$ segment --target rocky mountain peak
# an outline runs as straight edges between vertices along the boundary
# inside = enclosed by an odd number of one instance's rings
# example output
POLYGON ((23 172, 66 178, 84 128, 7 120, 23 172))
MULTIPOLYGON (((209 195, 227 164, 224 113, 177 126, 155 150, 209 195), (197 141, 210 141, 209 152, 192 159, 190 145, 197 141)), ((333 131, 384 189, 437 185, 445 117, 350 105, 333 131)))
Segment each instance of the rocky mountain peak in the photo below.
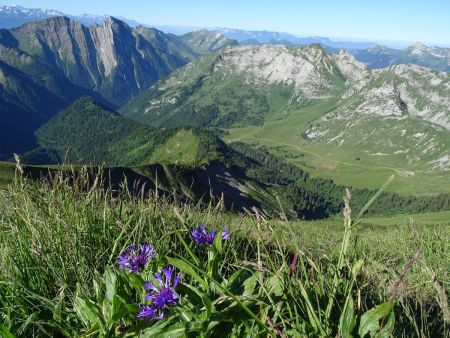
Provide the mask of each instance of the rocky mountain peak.
POLYGON ((384 46, 379 44, 376 44, 371 47, 367 49, 370 52, 377 53, 385 51, 387 51, 390 49, 384 46))
POLYGON ((342 74, 347 78, 347 82, 361 82, 360 85, 370 78, 370 71, 367 66, 363 63, 356 60, 354 56, 346 50, 341 49, 339 52, 332 54, 332 56, 342 74))
POLYGON ((114 17, 110 16, 104 20, 103 25, 105 27, 115 27, 125 29, 130 29, 130 27, 124 22, 114 17))
POLYGON ((411 54, 415 55, 419 55, 424 53, 427 51, 428 47, 425 45, 419 42, 416 42, 416 43, 412 45, 409 49, 410 49, 411 54))
POLYGON ((113 17, 109 17, 100 25, 84 26, 72 19, 62 16, 58 16, 39 21, 33 22, 10 30, 16 45, 21 49, 47 65, 62 72, 68 79, 77 85, 99 93, 114 106, 120 106, 162 77, 168 75, 171 71, 187 62, 187 58, 176 52, 176 42, 169 47, 170 38, 165 40, 161 37, 150 40, 142 36, 123 21, 113 17))

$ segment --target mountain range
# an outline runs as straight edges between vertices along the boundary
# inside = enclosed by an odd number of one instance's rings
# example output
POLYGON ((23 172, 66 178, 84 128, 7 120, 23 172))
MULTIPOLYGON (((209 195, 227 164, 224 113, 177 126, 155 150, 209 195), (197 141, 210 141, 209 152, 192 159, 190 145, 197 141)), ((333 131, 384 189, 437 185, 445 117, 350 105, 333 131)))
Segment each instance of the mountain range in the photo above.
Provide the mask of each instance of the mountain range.
MULTIPOLYGON (((345 41, 337 42, 333 41, 328 38, 318 37, 306 37, 302 38, 292 34, 266 31, 246 31, 242 29, 218 28, 209 28, 208 30, 222 33, 225 36, 240 43, 256 42, 261 44, 266 43, 288 44, 295 45, 303 45, 313 43, 321 43, 333 48, 339 48, 362 49, 371 47, 375 43, 367 42, 357 42, 345 41)), ((97 24, 101 24, 108 19, 109 15, 94 15, 90 14, 76 15, 66 14, 56 10, 49 9, 29 8, 15 5, 13 6, 0 6, 0 28, 13 28, 29 22, 41 20, 57 16, 66 16, 86 26, 97 24)), ((156 27, 165 32, 181 35, 195 31, 205 29, 200 27, 186 27, 162 25, 156 27)), ((144 25, 136 21, 121 17, 117 18, 125 22, 131 27, 135 27, 144 25)))
MULTIPOLYGON (((356 59, 367 64, 370 68, 383 68, 390 65, 410 63, 419 65, 442 71, 450 71, 450 48, 432 47, 417 43, 402 50, 387 47, 371 42, 341 41, 335 41, 326 37, 303 37, 288 33, 269 31, 253 31, 238 29, 217 27, 206 30, 198 27, 156 26, 159 30, 179 35, 193 34, 197 36, 202 34, 193 31, 202 31, 211 37, 214 32, 219 32, 222 36, 241 44, 270 44, 290 46, 302 46, 315 43, 320 44, 329 52, 335 52, 341 49, 346 49, 354 55, 356 59)), ((85 14, 76 16, 63 13, 55 10, 26 8, 19 6, 0 6, 0 28, 12 28, 30 22, 57 16, 65 16, 86 26, 97 24, 101 25, 110 17, 106 15, 97 15, 85 14)), ((139 26, 148 27, 133 20, 117 17, 121 21, 126 22, 128 26, 135 28, 139 26)))
POLYGON ((216 53, 193 62, 171 74, 168 78, 158 82, 138 97, 126 104, 120 111, 125 115, 141 122, 160 127, 191 124, 202 127, 211 127, 237 130, 246 127, 260 128, 276 121, 294 121, 303 108, 313 106, 319 102, 328 104, 326 110, 317 109, 304 123, 296 126, 295 135, 300 143, 333 145, 342 149, 358 148, 357 157, 368 154, 389 159, 396 158, 395 163, 405 162, 404 171, 450 171, 449 151, 450 113, 450 74, 415 65, 398 65, 376 70, 372 70, 345 51, 328 54, 320 45, 311 45, 304 47, 288 47, 275 45, 252 46, 229 46, 216 53))
MULTIPOLYGON (((83 14, 81 15, 70 15, 53 9, 31 8, 26 8, 16 5, 10 6, 0 6, 0 28, 12 28, 20 26, 26 23, 47 19, 52 17, 63 16, 70 18, 86 26, 97 24, 102 24, 110 16, 104 15, 83 14)), ((140 25, 137 21, 119 17, 120 20, 126 22, 129 26, 134 27, 140 25)))
MULTIPOLYGON (((366 65, 346 50, 335 51, 319 43, 302 46, 287 46, 283 44, 240 43, 218 32, 202 30, 178 36, 140 25, 133 27, 116 18, 109 17, 100 24, 86 26, 68 17, 55 16, 47 19, 0 31, 0 159, 10 159, 13 152, 21 153, 24 162, 39 165, 62 163, 105 164, 116 167, 134 167, 164 165, 184 172, 183 179, 189 180, 191 173, 202 182, 202 194, 207 192, 207 179, 202 168, 221 168, 221 175, 246 187, 238 191, 249 191, 261 202, 277 205, 270 196, 283 191, 283 182, 296 182, 309 175, 315 179, 302 187, 289 190, 294 196, 324 195, 322 189, 336 191, 331 205, 338 208, 343 185, 361 189, 378 187, 392 172, 399 177, 391 190, 408 196, 444 193, 450 188, 449 171, 450 86, 449 73, 411 64, 366 65), (269 163, 276 163, 282 158, 289 162, 284 170, 297 172, 295 178, 281 177, 275 164, 269 173, 262 169, 267 158, 269 163), (233 172, 226 174, 228 166, 234 166, 233 172)), ((415 55, 432 53, 445 57, 444 51, 417 45, 409 53, 415 55)), ((289 209, 295 209, 296 200, 289 202, 289 209)), ((323 196, 315 201, 327 201, 330 197, 323 196)), ((331 210, 322 212, 330 216, 331 210)))
POLYGON ((427 46, 421 43, 417 43, 403 50, 391 49, 380 45, 376 45, 367 49, 355 51, 353 53, 358 60, 365 63, 372 68, 383 68, 391 65, 406 64, 414 64, 434 69, 435 70, 449 72, 450 70, 450 48, 434 47, 427 46))
POLYGON ((217 31, 232 39, 236 40, 242 44, 277 44, 289 46, 299 46, 311 44, 320 44, 331 49, 368 49, 376 44, 372 42, 338 41, 334 41, 326 37, 319 37, 315 36, 311 37, 301 37, 290 33, 270 31, 251 31, 239 29, 223 28, 212 28, 211 30, 217 31))
POLYGON ((115 18, 109 18, 100 25, 86 27, 71 18, 55 16, 45 20, 32 22, 10 30, 0 29, 0 82, 2 89, 0 96, 0 120, 3 130, 0 146, 0 158, 5 158, 13 151, 23 151, 33 143, 33 131, 55 113, 83 95, 91 95, 113 108, 117 108, 146 89, 156 81, 166 76, 179 67, 184 65, 211 50, 234 42, 226 38, 217 41, 217 33, 200 32, 201 37, 196 40, 196 34, 179 37, 150 28, 139 26, 133 29, 125 23, 115 18), (207 34, 214 37, 210 41, 206 39, 207 34))

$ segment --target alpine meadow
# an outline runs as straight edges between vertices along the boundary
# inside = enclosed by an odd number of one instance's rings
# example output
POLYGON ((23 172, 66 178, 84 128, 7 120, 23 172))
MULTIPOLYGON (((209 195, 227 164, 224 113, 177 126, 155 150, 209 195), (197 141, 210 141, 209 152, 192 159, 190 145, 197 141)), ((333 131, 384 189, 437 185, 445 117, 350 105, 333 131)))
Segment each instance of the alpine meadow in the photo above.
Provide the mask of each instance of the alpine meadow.
POLYGON ((43 337, 225 337, 356 337, 450 337, 450 42, 448 38, 450 5, 440 0, 399 4, 382 0, 378 3, 279 0, 279 4, 253 1, 243 3, 218 1, 108 2, 25 0, 13 4, 0 3, 0 338, 43 337))

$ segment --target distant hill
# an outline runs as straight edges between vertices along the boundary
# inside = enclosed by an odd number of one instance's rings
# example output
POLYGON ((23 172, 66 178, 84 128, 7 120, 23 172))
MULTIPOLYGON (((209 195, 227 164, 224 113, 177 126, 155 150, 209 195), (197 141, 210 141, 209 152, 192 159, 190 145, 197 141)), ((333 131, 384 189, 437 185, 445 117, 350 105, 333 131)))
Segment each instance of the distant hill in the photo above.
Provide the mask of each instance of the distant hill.
POLYGON ((83 97, 53 117, 36 131, 36 139, 40 148, 27 153, 23 157, 24 163, 37 164, 48 164, 48 156, 41 160, 38 154, 55 154, 56 163, 105 164, 112 166, 134 166, 152 163, 175 163, 196 166, 216 159, 221 158, 217 149, 225 146, 218 138, 204 131, 194 128, 183 128, 163 130, 144 125, 124 117, 88 97, 83 97))
POLYGON ((193 51, 200 55, 208 54, 208 53, 217 51, 226 46, 237 45, 239 44, 236 40, 227 38, 225 35, 218 32, 209 31, 205 29, 205 30, 196 31, 185 34, 180 37, 181 41, 191 47, 193 51))
POLYGON ((370 42, 340 41, 335 41, 325 37, 319 37, 315 36, 309 37, 303 37, 285 32, 265 31, 255 31, 227 28, 214 28, 213 30, 222 33, 228 38, 237 40, 240 44, 267 44, 301 46, 312 44, 320 44, 325 48, 327 47, 337 49, 364 49, 372 47, 376 43, 370 42))

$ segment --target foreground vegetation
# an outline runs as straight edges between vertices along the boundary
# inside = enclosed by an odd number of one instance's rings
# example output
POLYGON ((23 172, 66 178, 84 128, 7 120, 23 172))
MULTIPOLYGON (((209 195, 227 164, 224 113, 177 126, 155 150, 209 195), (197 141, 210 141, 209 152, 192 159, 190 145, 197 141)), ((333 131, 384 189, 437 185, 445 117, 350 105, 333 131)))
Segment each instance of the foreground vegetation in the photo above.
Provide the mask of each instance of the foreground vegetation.
POLYGON ((359 222, 365 208, 352 217, 350 194, 345 195, 344 221, 320 222, 289 222, 281 220, 267 220, 255 208, 247 216, 224 212, 221 204, 202 208, 152 194, 135 197, 126 188, 119 190, 102 189, 101 178, 93 179, 85 170, 73 177, 57 174, 45 181, 38 182, 19 178, 0 195, 0 334, 5 337, 85 336, 114 337, 138 336, 143 337, 173 336, 234 337, 256 336, 301 337, 327 336, 356 337, 448 337, 449 312, 447 295, 450 287, 448 223, 432 226, 411 223, 396 227, 378 227, 359 222), (117 260, 132 244, 138 249, 142 243, 151 243, 156 252, 134 272, 119 267, 117 260), (158 270, 169 267, 173 268, 172 279, 163 280, 171 297, 163 311, 162 321, 144 311, 157 306, 153 296, 160 294, 158 270), (207 223, 206 232, 217 231, 210 242, 200 244, 192 230, 207 223), (150 281, 159 291, 144 288, 150 281), (216 236, 225 230, 231 236, 216 236), (182 277, 178 285, 174 280, 180 273, 182 277))

